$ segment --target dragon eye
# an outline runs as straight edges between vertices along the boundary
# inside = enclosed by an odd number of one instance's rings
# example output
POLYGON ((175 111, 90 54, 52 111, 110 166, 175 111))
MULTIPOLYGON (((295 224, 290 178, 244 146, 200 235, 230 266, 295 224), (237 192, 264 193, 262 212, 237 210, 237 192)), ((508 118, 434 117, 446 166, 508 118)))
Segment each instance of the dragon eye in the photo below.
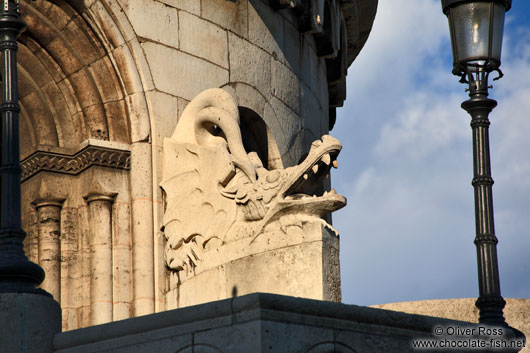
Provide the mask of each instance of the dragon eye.
POLYGON ((212 135, 216 136, 220 136, 222 134, 222 130, 216 125, 215 124, 213 125, 212 126, 210 131, 212 135))

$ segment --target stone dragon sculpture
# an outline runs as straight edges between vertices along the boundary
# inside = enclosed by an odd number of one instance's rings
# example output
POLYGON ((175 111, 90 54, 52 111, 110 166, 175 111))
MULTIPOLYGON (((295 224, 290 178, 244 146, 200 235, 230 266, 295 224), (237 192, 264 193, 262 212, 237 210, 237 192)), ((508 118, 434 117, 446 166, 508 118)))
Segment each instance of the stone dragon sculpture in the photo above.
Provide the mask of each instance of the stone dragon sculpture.
POLYGON ((337 167, 336 158, 341 149, 340 141, 325 134, 321 140, 314 141, 306 158, 298 165, 283 169, 267 170, 255 152, 246 153, 242 142, 237 104, 227 92, 221 89, 211 89, 201 93, 190 102, 183 112, 172 136, 164 140, 164 156, 163 179, 160 185, 164 191, 166 206, 162 227, 166 240, 165 259, 169 269, 177 271, 189 271, 198 266, 205 252, 217 249, 228 243, 246 238, 250 243, 263 233, 279 228, 285 232, 285 225, 311 221, 324 223, 323 216, 346 205, 346 199, 333 190, 316 195, 322 188, 322 180, 327 177, 332 166, 337 167))

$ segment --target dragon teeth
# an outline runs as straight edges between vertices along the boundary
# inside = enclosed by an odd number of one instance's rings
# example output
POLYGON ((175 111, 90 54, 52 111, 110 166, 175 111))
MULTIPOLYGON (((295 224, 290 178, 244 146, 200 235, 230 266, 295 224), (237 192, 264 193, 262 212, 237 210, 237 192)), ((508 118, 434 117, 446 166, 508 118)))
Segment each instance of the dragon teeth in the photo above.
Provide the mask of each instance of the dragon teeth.
POLYGON ((321 159, 326 165, 329 165, 331 161, 331 158, 329 153, 327 153, 323 155, 321 159))
POLYGON ((312 169, 315 174, 318 172, 318 168, 319 170, 318 164, 315 164, 312 168, 312 169))
POLYGON ((308 175, 306 174, 304 174, 303 177, 304 180, 307 180, 308 179, 308 175))
POLYGON ((338 168, 338 161, 337 160, 333 160, 333 163, 332 164, 334 168, 338 168))

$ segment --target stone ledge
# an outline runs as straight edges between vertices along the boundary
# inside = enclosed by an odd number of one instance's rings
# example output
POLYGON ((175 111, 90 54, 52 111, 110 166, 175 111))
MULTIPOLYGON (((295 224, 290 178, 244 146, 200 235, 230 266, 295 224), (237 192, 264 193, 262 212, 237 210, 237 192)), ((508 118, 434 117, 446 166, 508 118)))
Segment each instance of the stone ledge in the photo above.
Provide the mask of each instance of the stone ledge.
POLYGON ((256 293, 243 296, 149 315, 57 334, 54 339, 54 345, 57 352, 77 352, 77 346, 87 352, 97 352, 101 349, 120 348, 119 353, 126 346, 134 352, 134 341, 138 343, 159 340, 165 337, 186 335, 187 334, 238 326, 255 321, 266 322, 281 325, 294 325, 298 327, 313 327, 319 330, 339 330, 343 331, 354 330, 355 334, 380 336, 381 332, 390 337, 394 334, 400 338, 424 337, 430 335, 434 326, 444 325, 469 324, 452 320, 408 314, 379 309, 270 294, 256 293))

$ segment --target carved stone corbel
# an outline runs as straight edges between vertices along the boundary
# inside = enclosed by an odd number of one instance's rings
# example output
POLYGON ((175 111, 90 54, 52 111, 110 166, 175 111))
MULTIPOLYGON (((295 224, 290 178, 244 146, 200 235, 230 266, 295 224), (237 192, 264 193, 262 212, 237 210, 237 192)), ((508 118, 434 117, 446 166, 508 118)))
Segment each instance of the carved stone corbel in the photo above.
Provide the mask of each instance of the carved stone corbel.
POLYGON ((315 34, 315 40, 317 48, 317 55, 322 58, 331 59, 336 58, 341 46, 341 16, 342 16, 339 5, 334 1, 325 0, 325 6, 326 10, 323 13, 323 27, 321 32, 315 34))
POLYGON ((301 1, 302 0, 271 0, 271 3, 272 7, 279 9, 283 9, 294 8, 300 5, 301 1))
POLYGON ((299 30, 304 33, 320 33, 323 31, 324 15, 324 4, 326 0, 312 0, 301 2, 295 9, 299 15, 299 30))

